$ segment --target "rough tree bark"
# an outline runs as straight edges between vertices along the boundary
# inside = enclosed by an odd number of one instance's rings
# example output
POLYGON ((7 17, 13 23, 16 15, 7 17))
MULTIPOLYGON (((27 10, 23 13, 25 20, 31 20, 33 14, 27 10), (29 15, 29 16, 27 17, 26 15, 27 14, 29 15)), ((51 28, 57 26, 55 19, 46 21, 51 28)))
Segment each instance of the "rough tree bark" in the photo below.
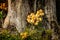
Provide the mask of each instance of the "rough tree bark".
POLYGON ((27 1, 21 0, 13 0, 15 1, 11 0, 8 0, 8 13, 6 18, 5 19, 3 26, 3 28, 7 28, 9 24, 10 25, 11 25, 15 26, 19 33, 23 31, 26 26, 26 17, 30 10, 28 3, 28 1, 26 0, 27 1))
POLYGON ((56 0, 45 0, 45 12, 48 22, 46 22, 47 26, 48 29, 52 29, 53 33, 52 34, 52 40, 55 40, 56 37, 58 40, 58 37, 56 33, 56 31, 59 27, 57 20, 56 13, 56 0))

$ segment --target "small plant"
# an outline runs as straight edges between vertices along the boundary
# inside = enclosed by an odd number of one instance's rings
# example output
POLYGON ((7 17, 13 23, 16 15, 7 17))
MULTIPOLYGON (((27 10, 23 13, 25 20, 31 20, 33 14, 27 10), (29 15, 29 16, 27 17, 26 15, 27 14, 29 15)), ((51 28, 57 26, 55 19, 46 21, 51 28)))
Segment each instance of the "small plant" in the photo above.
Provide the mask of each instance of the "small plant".
POLYGON ((0 19, 2 19, 3 18, 2 11, 0 11, 0 19))
POLYGON ((28 37, 28 32, 22 32, 24 33, 20 33, 20 35, 22 38, 23 39, 28 37))
POLYGON ((31 14, 27 16, 27 22, 31 24, 38 25, 38 23, 42 21, 43 18, 42 18, 44 15, 44 13, 42 9, 38 10, 36 14, 32 13, 31 14))

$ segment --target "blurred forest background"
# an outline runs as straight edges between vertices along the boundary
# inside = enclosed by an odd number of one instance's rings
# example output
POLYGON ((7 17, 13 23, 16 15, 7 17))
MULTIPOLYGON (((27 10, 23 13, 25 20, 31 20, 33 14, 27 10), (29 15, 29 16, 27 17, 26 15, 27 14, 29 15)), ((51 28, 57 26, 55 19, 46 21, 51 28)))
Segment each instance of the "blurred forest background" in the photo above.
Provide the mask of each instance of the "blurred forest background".
POLYGON ((0 0, 0 40, 60 40, 60 0, 0 0))

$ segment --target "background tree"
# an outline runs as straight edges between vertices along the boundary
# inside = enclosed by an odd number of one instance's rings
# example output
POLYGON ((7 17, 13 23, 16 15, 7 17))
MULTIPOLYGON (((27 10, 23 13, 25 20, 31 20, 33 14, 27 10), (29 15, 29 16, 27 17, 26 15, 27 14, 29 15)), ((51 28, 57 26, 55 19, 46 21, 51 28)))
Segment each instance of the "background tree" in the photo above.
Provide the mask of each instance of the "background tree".
POLYGON ((23 0, 25 1, 21 0, 8 0, 8 13, 3 25, 3 28, 7 28, 9 24, 10 25, 11 25, 15 26, 18 31, 18 32, 22 32, 26 26, 26 17, 30 10, 28 3, 28 1, 26 0, 27 1, 23 0))
POLYGON ((45 11, 46 17, 48 21, 46 21, 46 24, 48 29, 52 29, 53 33, 52 34, 52 40, 55 40, 56 37, 58 40, 58 32, 60 28, 60 26, 58 25, 56 13, 56 0, 45 0, 45 11))

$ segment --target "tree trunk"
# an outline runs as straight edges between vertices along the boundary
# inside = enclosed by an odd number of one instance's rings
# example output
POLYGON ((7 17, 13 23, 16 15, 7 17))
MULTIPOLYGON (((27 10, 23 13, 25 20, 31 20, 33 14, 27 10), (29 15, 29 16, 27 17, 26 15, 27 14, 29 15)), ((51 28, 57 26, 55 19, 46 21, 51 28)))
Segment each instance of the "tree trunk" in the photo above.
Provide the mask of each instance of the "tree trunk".
POLYGON ((23 31, 26 26, 26 17, 30 10, 28 3, 28 1, 26 0, 27 1, 17 0, 12 1, 14 0, 8 0, 8 13, 6 18, 5 19, 3 26, 3 28, 7 28, 9 24, 10 25, 11 25, 15 26, 19 33, 23 31))
POLYGON ((53 33, 52 34, 52 40, 55 40, 56 36, 58 39, 56 32, 55 32, 59 27, 58 22, 57 24, 56 12, 56 1, 54 0, 45 0, 45 12, 48 22, 46 22, 47 26, 48 29, 52 29, 53 33), (56 28, 57 28, 57 29, 56 30, 56 28))

